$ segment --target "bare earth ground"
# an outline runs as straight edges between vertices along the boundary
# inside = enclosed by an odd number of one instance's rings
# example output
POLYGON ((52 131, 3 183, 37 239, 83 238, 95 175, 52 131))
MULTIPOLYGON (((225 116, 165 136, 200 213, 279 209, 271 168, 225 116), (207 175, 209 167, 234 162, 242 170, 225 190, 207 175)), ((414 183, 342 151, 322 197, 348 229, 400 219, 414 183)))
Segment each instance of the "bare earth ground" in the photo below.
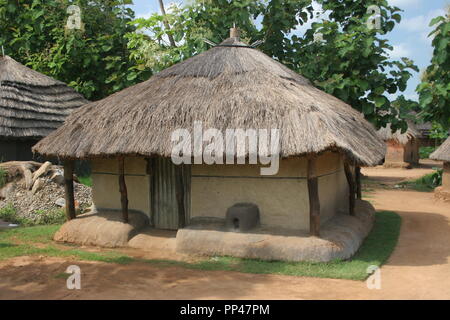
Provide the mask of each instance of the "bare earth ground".
MULTIPOLYGON (((432 193, 386 189, 371 186, 374 190, 368 198, 378 210, 390 210, 398 212, 403 219, 399 243, 388 262, 381 269, 381 290, 368 290, 365 282, 272 275, 247 274, 234 272, 189 270, 179 267, 162 267, 141 263, 125 265, 91 262, 68 261, 60 258, 34 257, 22 257, 11 259, 0 263, 0 299, 450 299, 450 204, 435 200, 432 193), (66 290, 66 279, 55 277, 65 271, 70 264, 80 265, 82 272, 82 290, 66 290)), ((364 169, 363 173, 381 184, 395 184, 407 178, 417 178, 429 172, 432 165, 427 164, 426 168, 408 170, 392 169, 364 169)))

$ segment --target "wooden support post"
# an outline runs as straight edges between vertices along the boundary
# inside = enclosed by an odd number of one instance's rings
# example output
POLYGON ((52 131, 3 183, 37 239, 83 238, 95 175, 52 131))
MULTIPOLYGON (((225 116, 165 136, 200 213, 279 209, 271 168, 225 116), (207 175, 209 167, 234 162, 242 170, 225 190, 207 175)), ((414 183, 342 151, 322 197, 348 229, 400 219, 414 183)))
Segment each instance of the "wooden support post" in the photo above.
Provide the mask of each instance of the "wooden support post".
POLYGON ((121 202, 123 221, 124 223, 128 223, 129 219, 128 214, 128 204, 127 189, 125 181, 124 157, 119 157, 118 161, 119 163, 119 189, 121 196, 121 202))
POLYGON ((185 210, 184 199, 184 184, 183 165, 178 165, 176 166, 175 167, 175 180, 176 196, 178 211, 178 227, 180 228, 184 228, 186 224, 185 210))
POLYGON ((155 166, 156 159, 154 158, 148 158, 147 161, 147 173, 149 177, 150 187, 150 193, 149 197, 150 205, 150 212, 149 225, 153 227, 154 225, 154 216, 155 218, 154 212, 155 193, 156 185, 155 180, 155 176, 154 176, 156 165, 155 166))
POLYGON ((65 191, 65 208, 67 220, 71 220, 76 218, 75 206, 74 191, 73 175, 74 169, 74 165, 73 161, 68 160, 64 162, 64 169, 65 191))
POLYGON ((310 215, 310 235, 320 237, 320 204, 318 188, 318 180, 316 172, 316 159, 312 158, 308 158, 308 166, 307 179, 309 199, 310 215))
POLYGON ((356 191, 357 199, 360 200, 362 199, 362 193, 361 176, 361 169, 358 165, 355 170, 356 182, 356 191))
POLYGON ((355 202, 356 188, 354 180, 352 171, 350 165, 346 160, 344 164, 345 173, 349 187, 349 214, 352 216, 356 215, 355 214, 355 202))

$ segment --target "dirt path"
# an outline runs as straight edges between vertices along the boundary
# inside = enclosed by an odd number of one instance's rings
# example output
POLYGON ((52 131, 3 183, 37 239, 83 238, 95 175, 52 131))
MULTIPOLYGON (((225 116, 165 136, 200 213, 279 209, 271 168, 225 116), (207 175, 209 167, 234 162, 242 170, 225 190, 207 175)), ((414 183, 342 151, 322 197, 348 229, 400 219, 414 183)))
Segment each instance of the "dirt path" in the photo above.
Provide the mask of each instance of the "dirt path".
MULTIPOLYGON (((403 220, 399 243, 388 262, 382 269, 382 290, 369 290, 364 282, 274 275, 258 275, 233 272, 188 270, 178 267, 162 268, 146 264, 136 263, 129 265, 83 262, 73 262, 55 258, 31 257, 20 257, 0 263, 0 299, 189 299, 425 299, 450 299, 450 204, 436 201, 431 193, 377 189, 371 195, 370 200, 378 210, 391 210, 399 213, 403 220), (65 279, 56 277, 72 264, 77 264, 82 269, 82 290, 66 290, 65 279)), ((384 172, 377 169, 364 170, 367 176, 383 176, 384 172)), ((400 172, 398 178, 419 174, 414 169, 400 172)))

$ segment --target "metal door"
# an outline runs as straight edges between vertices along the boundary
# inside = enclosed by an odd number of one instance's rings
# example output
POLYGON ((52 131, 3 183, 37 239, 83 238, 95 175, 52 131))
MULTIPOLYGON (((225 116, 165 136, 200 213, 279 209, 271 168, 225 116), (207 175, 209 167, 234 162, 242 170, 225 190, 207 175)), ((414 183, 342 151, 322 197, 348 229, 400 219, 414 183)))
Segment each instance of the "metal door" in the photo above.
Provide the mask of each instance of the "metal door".
POLYGON ((150 189, 151 213, 151 223, 155 228, 160 229, 176 230, 185 226, 189 222, 191 170, 190 165, 174 165, 170 158, 162 158, 158 157, 149 159, 149 170, 151 185, 150 189))

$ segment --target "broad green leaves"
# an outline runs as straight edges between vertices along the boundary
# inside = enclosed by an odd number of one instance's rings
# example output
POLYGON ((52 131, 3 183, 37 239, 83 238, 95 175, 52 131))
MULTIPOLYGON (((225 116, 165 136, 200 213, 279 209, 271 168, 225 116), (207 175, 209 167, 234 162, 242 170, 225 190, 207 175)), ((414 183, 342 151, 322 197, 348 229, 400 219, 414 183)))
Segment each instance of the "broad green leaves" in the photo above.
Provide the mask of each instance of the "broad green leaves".
POLYGON ((143 32, 129 34, 129 47, 134 57, 154 71, 158 71, 205 50, 210 46, 203 42, 202 37, 218 43, 228 38, 229 28, 235 23, 242 31, 242 39, 249 44, 259 40, 265 40, 259 49, 308 78, 319 88, 345 101, 358 110, 364 113, 366 118, 378 126, 382 126, 389 122, 394 122, 393 129, 405 127, 403 122, 396 118, 412 105, 401 96, 393 104, 389 99, 390 95, 404 91, 412 72, 418 70, 411 60, 405 58, 395 62, 388 57, 392 47, 384 37, 401 20, 400 9, 389 6, 388 2, 383 0, 372 1, 379 6, 381 22, 381 30, 373 30, 368 27, 367 20, 373 16, 368 11, 368 4, 364 1, 346 0, 342 1, 326 0, 318 0, 324 10, 331 12, 329 19, 313 23, 308 29, 302 26, 313 17, 312 0, 235 0, 231 2, 224 0, 194 0, 191 4, 171 11, 166 18, 170 21, 171 33, 177 40, 177 47, 173 48, 165 41, 167 32, 162 23, 162 17, 156 13, 148 19, 139 19, 135 21, 138 30, 143 32), (317 41, 319 32, 324 41, 317 41))
POLYGON ((434 49, 431 63, 422 77, 422 82, 415 90, 419 93, 421 110, 420 115, 427 121, 434 121, 440 124, 446 129, 450 129, 450 57, 449 53, 450 49, 450 18, 448 12, 446 16, 440 16, 432 19, 430 26, 434 26, 434 30, 430 35, 433 39, 432 44, 434 49))
MULTIPOLYGON (((147 79, 150 73, 138 68, 137 63, 130 59, 125 34, 135 30, 134 26, 127 24, 134 19, 134 12, 122 6, 132 1, 80 0, 75 2, 67 0, 32 0, 16 1, 0 0, 0 45, 4 46, 6 54, 10 55, 15 59, 30 67, 67 83, 91 100, 97 100, 138 82, 147 79), (81 16, 82 28, 67 28, 68 20, 71 16, 76 18, 76 13, 72 10, 68 13, 69 6, 76 4, 81 10, 81 16)), ((78 22, 70 24, 77 26, 78 22)))

